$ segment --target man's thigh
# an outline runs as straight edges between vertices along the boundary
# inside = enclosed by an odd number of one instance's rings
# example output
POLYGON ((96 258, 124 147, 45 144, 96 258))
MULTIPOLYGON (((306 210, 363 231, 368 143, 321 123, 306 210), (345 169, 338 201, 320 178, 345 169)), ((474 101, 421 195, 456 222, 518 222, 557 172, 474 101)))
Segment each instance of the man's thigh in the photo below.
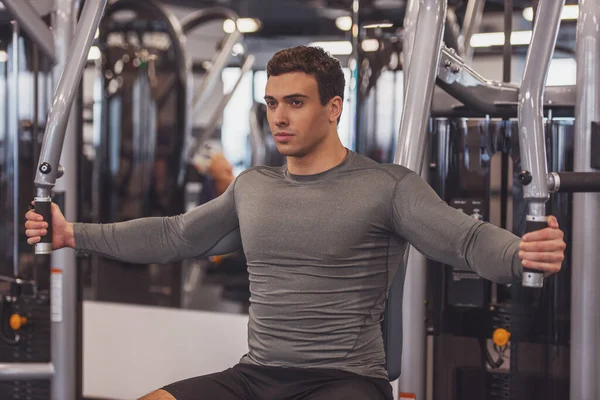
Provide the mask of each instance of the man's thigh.
POLYGON ((235 369, 231 368, 224 371, 208 375, 191 378, 176 382, 168 385, 155 392, 157 396, 162 395, 166 397, 153 397, 143 398, 140 400, 156 400, 171 399, 166 395, 167 393, 177 400, 210 400, 214 399, 227 400, 248 400, 254 398, 242 376, 235 369))
POLYGON ((296 400, 346 400, 350 399, 355 400, 393 400, 393 394, 391 386, 388 382, 381 380, 359 379, 342 379, 335 380, 329 383, 323 384, 300 397, 296 400))

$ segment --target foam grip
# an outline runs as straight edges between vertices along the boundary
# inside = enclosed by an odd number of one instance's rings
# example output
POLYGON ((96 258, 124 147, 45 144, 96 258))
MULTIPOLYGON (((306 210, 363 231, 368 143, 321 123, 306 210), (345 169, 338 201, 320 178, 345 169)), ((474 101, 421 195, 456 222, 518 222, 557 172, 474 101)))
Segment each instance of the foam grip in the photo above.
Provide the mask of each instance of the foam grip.
MULTIPOLYGON (((523 277, 522 282, 523 286, 530 287, 543 287, 544 273, 541 271, 524 267, 523 270, 523 277)), ((541 220, 532 220, 528 216, 526 223, 525 233, 528 233, 543 229, 547 227, 547 217, 537 217, 541 220)))
POLYGON ((53 231, 52 231, 51 200, 45 201, 41 201, 36 199, 34 203, 34 209, 36 213, 41 215, 44 221, 48 222, 47 234, 41 237, 41 241, 36 244, 36 254, 48 254, 51 250, 52 237, 53 231))

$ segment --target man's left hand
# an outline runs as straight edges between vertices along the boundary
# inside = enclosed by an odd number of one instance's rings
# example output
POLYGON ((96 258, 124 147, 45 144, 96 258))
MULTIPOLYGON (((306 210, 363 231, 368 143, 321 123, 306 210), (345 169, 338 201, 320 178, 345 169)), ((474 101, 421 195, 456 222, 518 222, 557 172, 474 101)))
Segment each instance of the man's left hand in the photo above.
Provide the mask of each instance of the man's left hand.
POLYGON ((553 216, 548 216, 548 227, 543 229, 525 234, 522 238, 520 246, 519 256, 524 267, 544 271, 546 277, 561 270, 562 262, 564 259, 564 251, 566 247, 564 240, 564 233, 559 227, 557 219, 553 216))

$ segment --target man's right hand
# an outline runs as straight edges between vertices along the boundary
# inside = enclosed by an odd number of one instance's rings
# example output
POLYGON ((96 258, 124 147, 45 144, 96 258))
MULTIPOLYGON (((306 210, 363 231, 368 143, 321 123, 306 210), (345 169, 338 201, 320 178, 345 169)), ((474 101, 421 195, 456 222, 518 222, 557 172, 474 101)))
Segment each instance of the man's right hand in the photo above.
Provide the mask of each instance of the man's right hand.
MULTIPOLYGON (((52 249, 57 250, 66 247, 75 248, 74 232, 72 223, 67 222, 58 205, 51 203, 51 209, 53 234, 52 241, 52 249)), ((32 209, 25 214, 26 219, 25 228, 26 228, 27 244, 34 245, 40 241, 42 236, 46 236, 48 224, 41 215, 36 213, 32 209)))

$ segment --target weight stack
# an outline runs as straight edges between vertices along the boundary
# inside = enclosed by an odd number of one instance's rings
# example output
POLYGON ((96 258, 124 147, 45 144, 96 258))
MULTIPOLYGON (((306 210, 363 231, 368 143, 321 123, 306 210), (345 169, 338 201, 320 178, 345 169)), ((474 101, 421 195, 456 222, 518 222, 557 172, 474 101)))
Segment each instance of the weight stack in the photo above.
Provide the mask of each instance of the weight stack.
MULTIPOLYGON (((51 337, 50 306, 48 295, 33 297, 20 296, 13 302, 8 295, 3 295, 0 307, 2 322, 2 337, 0 341, 0 363, 11 363, 15 362, 22 363, 46 363, 50 362, 51 337), (14 339, 14 331, 10 328, 9 319, 14 314, 24 317, 28 320, 18 331, 19 341, 15 344, 9 342, 14 339)), ((51 381, 47 380, 20 380, 0 381, 0 400, 50 400, 51 381)))

